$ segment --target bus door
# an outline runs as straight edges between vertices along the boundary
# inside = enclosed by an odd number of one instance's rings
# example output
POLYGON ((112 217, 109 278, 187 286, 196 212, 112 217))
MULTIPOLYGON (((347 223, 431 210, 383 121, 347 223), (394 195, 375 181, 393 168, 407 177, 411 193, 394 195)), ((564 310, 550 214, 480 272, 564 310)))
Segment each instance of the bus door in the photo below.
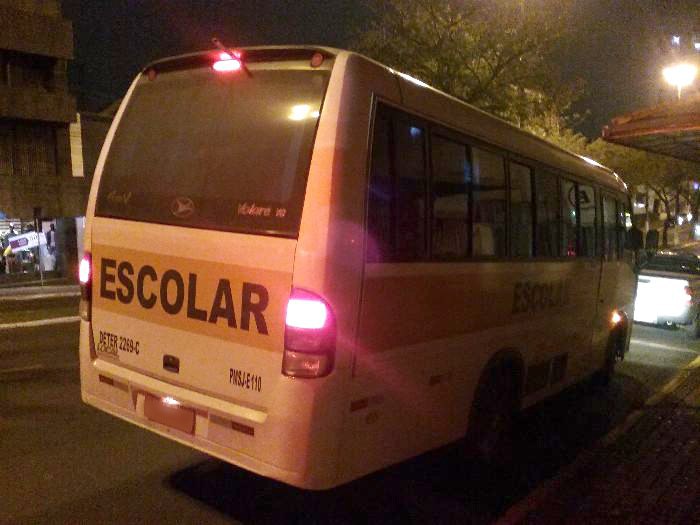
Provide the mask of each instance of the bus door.
POLYGON ((608 336, 610 332, 610 321, 613 310, 620 306, 617 290, 620 273, 622 269, 621 252, 618 223, 617 202, 613 196, 603 193, 600 197, 599 202, 602 224, 602 236, 599 248, 601 252, 601 269, 596 318, 596 322, 593 337, 594 367, 599 366, 605 354, 608 336))
POLYGON ((595 323, 600 273, 600 262, 596 255, 596 230, 597 216, 594 187, 562 178, 563 230, 565 254, 573 263, 573 277, 570 281, 570 288, 573 309, 569 318, 567 317, 570 344, 569 366, 571 377, 583 377, 590 370, 592 358, 591 333, 595 323))

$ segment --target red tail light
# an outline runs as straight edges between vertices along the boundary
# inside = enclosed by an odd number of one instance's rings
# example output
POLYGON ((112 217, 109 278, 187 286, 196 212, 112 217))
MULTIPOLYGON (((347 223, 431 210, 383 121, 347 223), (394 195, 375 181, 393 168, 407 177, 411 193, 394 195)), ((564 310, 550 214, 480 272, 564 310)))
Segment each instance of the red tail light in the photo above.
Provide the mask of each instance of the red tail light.
POLYGON ((282 371, 284 375, 295 377, 308 378, 322 377, 328 375, 333 369, 335 353, 336 333, 335 320, 330 306, 322 299, 314 294, 301 290, 294 290, 287 304, 285 336, 285 348, 282 371))
POLYGON ((81 290, 81 298, 79 312, 82 319, 89 322, 91 318, 91 304, 92 266, 91 255, 89 252, 85 252, 79 264, 79 279, 81 290))
POLYGON ((686 298, 687 304, 690 305, 693 303, 694 295, 692 287, 688 286, 685 287, 686 298))
POLYGON ((218 72, 224 73, 229 72, 233 72, 237 71, 241 69, 243 65, 241 60, 241 56, 239 52, 235 52, 233 56, 230 54, 225 52, 221 52, 219 56, 219 60, 213 64, 213 69, 218 72))

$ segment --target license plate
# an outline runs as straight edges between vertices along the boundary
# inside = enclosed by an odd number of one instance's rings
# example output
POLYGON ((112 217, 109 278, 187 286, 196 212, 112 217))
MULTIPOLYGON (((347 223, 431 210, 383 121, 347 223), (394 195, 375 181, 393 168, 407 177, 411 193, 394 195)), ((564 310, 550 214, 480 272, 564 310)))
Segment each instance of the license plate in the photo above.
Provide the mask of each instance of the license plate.
POLYGON ((177 405, 167 404, 160 398, 146 393, 144 408, 144 413, 147 419, 185 433, 194 434, 195 416, 195 412, 193 409, 177 405))

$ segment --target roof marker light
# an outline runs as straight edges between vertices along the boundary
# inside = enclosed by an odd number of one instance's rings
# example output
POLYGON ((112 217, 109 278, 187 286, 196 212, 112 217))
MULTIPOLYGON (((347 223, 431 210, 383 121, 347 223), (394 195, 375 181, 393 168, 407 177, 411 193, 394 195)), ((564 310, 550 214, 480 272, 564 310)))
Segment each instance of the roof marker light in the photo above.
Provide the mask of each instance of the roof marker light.
POLYGON ((316 68, 320 67, 323 63, 325 58, 323 54, 316 52, 312 57, 310 63, 311 67, 316 68))
POLYGON ((243 66, 242 64, 240 51, 234 51, 232 55, 226 52, 221 52, 219 55, 219 60, 213 64, 213 69, 218 72, 233 72, 241 70, 243 66))

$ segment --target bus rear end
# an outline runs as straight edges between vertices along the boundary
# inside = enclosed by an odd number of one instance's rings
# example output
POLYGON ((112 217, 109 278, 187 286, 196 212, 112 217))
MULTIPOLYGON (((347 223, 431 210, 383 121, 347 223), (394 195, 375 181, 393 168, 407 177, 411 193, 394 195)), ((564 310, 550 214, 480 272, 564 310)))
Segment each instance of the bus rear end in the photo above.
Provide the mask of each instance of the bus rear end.
POLYGON ((335 483, 336 432, 326 430, 340 426, 341 408, 335 359, 336 333, 334 311, 317 290, 296 289, 293 278, 300 223, 314 146, 335 59, 331 52, 302 48, 288 50, 270 48, 189 55, 149 65, 132 85, 107 139, 96 173, 89 201, 85 243, 87 253, 80 266, 83 291, 80 351, 82 395, 84 402, 143 427, 260 474, 306 488, 323 488, 335 483), (327 457, 327 462, 318 466, 310 458, 327 457))

